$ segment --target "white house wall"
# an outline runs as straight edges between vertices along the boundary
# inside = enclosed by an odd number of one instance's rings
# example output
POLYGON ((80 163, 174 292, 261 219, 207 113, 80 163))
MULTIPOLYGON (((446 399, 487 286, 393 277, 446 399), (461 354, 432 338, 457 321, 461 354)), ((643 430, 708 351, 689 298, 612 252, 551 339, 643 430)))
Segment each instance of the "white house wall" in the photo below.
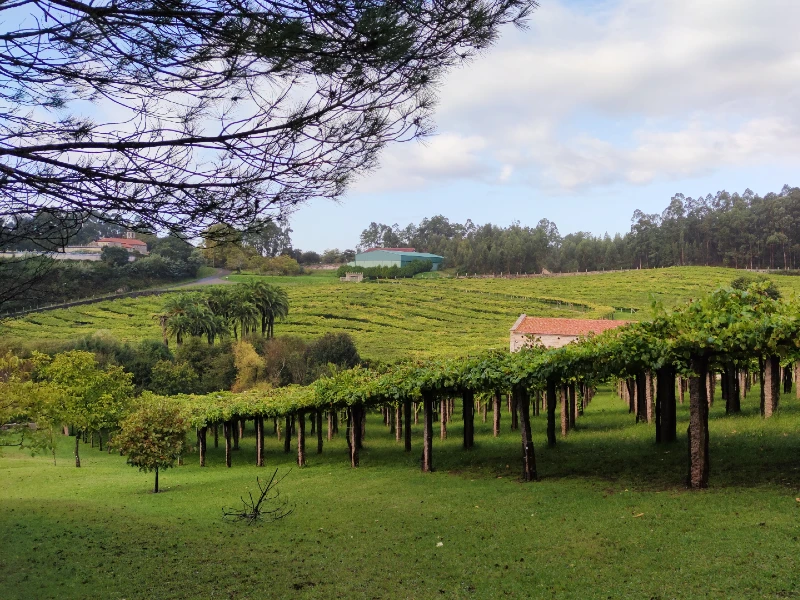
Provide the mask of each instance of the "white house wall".
POLYGON ((515 333, 511 333, 510 338, 510 351, 515 352, 524 347, 530 345, 532 341, 537 340, 541 342, 546 348, 559 348, 564 346, 573 341, 577 340, 579 336, 567 336, 531 334, 515 333))

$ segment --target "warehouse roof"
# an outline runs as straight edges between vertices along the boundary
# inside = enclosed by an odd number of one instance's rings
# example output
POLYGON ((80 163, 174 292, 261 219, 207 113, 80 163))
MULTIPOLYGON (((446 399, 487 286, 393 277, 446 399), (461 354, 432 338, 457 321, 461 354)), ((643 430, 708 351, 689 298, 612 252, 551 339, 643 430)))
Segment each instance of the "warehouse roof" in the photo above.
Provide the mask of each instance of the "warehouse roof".
POLYGON ((362 253, 366 253, 378 251, 401 252, 415 252, 415 248, 390 248, 374 247, 363 251, 362 253))
POLYGON ((435 262, 444 258, 438 255, 427 253, 391 250, 379 248, 357 254, 356 259, 362 258, 365 260, 381 260, 381 256, 385 260, 392 259, 396 259, 404 257, 422 260, 431 260, 435 262))
POLYGON ((578 319, 529 317, 523 313, 510 330, 513 333, 549 335, 578 336, 601 333, 628 323, 629 321, 615 320, 578 319))

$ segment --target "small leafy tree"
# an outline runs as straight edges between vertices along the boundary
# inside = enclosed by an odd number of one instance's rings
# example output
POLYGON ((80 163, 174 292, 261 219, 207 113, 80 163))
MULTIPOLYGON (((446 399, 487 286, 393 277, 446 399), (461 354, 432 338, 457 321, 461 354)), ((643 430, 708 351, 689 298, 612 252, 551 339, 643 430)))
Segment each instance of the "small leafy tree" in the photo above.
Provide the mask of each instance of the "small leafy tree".
POLYGON ((105 369, 100 368, 93 353, 77 350, 58 354, 53 358, 35 351, 33 359, 37 366, 37 376, 41 381, 51 383, 60 396, 59 411, 63 420, 74 425, 76 429, 75 455, 76 467, 80 467, 79 446, 80 431, 97 432, 115 427, 126 411, 128 402, 133 392, 132 375, 119 366, 109 366, 105 369))
POLYGON ((155 471, 154 493, 159 493, 159 471, 173 466, 185 448, 185 436, 188 423, 181 414, 179 407, 175 403, 156 396, 145 396, 141 405, 122 421, 120 432, 113 438, 112 445, 127 456, 127 461, 131 466, 138 467, 140 471, 149 472, 155 471))

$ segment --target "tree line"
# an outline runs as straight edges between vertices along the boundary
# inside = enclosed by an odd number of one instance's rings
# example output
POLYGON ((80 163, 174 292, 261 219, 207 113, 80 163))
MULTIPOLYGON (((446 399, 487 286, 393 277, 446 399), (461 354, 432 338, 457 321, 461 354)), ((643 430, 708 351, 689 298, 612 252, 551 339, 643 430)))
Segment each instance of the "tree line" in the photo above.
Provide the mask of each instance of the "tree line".
POLYGON ((407 247, 444 256, 447 267, 470 273, 535 273, 546 269, 553 272, 592 271, 692 265, 758 269, 800 269, 800 188, 784 186, 779 193, 769 193, 762 197, 747 189, 742 194, 723 191, 695 198, 676 193, 662 212, 649 214, 637 209, 632 215, 630 232, 622 234, 597 236, 586 232, 576 232, 561 236, 555 223, 543 218, 535 227, 523 226, 518 221, 507 227, 491 224, 477 225, 468 219, 464 224, 454 223, 444 216, 438 215, 404 227, 373 222, 361 233, 359 249, 374 247, 407 247))

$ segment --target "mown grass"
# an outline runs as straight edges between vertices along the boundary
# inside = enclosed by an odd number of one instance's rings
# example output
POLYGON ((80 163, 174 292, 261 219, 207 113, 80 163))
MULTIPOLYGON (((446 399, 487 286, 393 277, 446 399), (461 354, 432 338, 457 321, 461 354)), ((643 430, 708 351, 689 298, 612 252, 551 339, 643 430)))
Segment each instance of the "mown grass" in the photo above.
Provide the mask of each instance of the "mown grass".
MULTIPOLYGON (((289 318, 275 326, 278 335, 289 334, 311 339, 327 332, 345 332, 352 335, 363 357, 388 361, 408 357, 458 356, 488 348, 506 348, 508 343, 508 330, 521 313, 538 316, 599 318, 614 314, 615 318, 638 319, 647 316, 653 299, 671 306, 728 283, 742 272, 729 269, 687 267, 580 276, 522 279, 416 279, 377 283, 343 284, 331 273, 294 277, 266 277, 268 281, 286 288, 291 305, 289 318)), ((42 340, 64 340, 104 330, 121 340, 161 339, 158 322, 151 317, 160 311, 164 296, 122 300, 47 312, 0 324, 0 334, 5 342, 14 345, 35 344, 42 340)), ((786 295, 800 292, 800 278, 776 276, 774 281, 786 295)), ((234 281, 244 281, 254 276, 230 276, 234 281)))
POLYGON ((70 467, 69 439, 60 444, 58 465, 11 449, 0 460, 0 532, 0 595, 7 600, 38 598, 499 598, 780 598, 800 596, 798 540, 800 533, 800 472, 797 459, 800 407, 791 394, 783 396, 779 413, 767 422, 758 417, 756 389, 744 403, 744 415, 726 418, 719 399, 711 410, 711 488, 698 493, 685 490, 687 408, 679 407, 678 442, 657 447, 652 426, 634 424, 623 403, 606 391, 597 396, 573 433, 551 450, 544 446, 544 415, 533 419, 540 482, 520 483, 519 432, 510 432, 508 415, 504 411, 501 438, 491 438, 490 424, 476 423, 476 447, 468 453, 460 448, 461 427, 453 420, 447 441, 434 441, 434 474, 419 473, 420 427, 414 428, 414 452, 406 454, 375 415, 370 416, 360 469, 350 469, 341 435, 316 456, 310 443, 309 467, 293 470, 280 488, 296 507, 294 513, 280 522, 250 528, 223 522, 219 513, 276 466, 284 473, 294 465, 294 455, 284 455, 274 435, 267 442, 267 469, 255 468, 251 429, 230 470, 224 467, 222 448, 209 450, 209 467, 200 469, 191 455, 184 466, 162 473, 163 494, 151 494, 152 477, 126 466, 123 458, 83 447, 83 468, 70 467))

